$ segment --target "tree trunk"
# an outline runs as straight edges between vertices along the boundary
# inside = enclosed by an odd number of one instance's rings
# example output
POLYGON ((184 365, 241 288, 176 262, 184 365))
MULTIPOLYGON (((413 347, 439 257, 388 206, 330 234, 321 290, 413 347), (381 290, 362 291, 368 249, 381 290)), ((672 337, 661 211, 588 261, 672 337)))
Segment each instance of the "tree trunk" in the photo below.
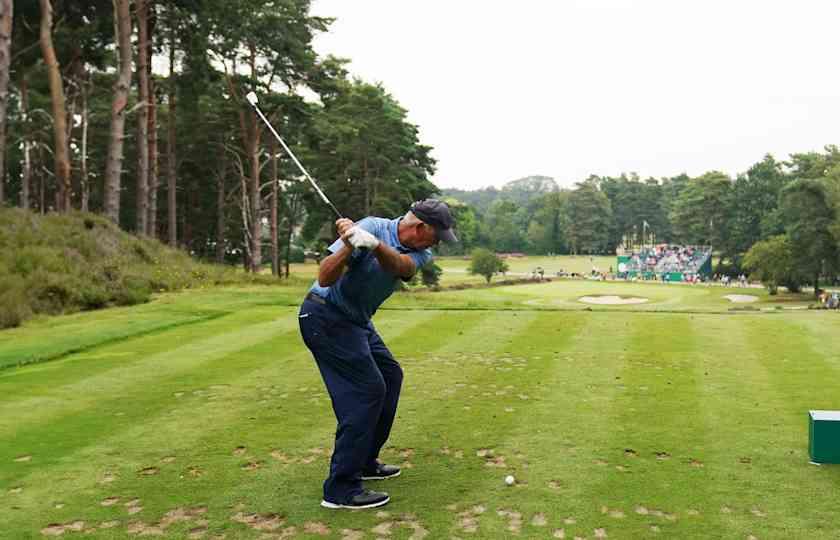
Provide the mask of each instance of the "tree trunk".
MULTIPOLYGON (((75 143, 73 132, 75 128, 75 120, 81 101, 81 109, 85 108, 87 75, 81 45, 75 44, 72 47, 72 58, 69 64, 69 71, 72 75, 72 83, 69 104, 69 109, 67 113, 67 135, 69 144, 73 147, 75 143)), ((82 180, 80 175, 77 181, 73 174, 74 168, 81 173, 83 166, 81 159, 78 167, 73 166, 74 155, 70 155, 71 165, 71 204, 75 204, 81 209, 82 180)), ((82 119, 82 130, 84 133, 84 109, 79 114, 82 119)), ((86 135, 82 133, 82 138, 86 135)))
POLYGON ((71 170, 69 158, 69 148, 67 136, 67 117, 65 103, 65 98, 60 68, 53 45, 52 36, 52 8, 50 0, 40 0, 41 11, 40 44, 45 63, 48 68, 48 74, 52 105, 54 133, 54 151, 55 173, 58 188, 59 198, 58 211, 69 211, 71 207, 70 198, 72 190, 71 185, 71 170))
POLYGON ((147 71, 149 94, 148 138, 149 164, 148 176, 149 196, 147 226, 148 235, 157 238, 157 199, 159 184, 157 117, 157 96, 154 78, 152 72, 153 40, 157 18, 154 0, 147 0, 148 10, 147 14, 148 26, 147 71))
POLYGON ((125 118, 129 89, 131 82, 131 36, 132 32, 129 8, 129 0, 113 0, 115 15, 115 30, 119 53, 118 70, 119 76, 114 88, 114 95, 112 104, 108 154, 105 176, 105 215, 114 222, 119 224, 121 180, 123 153, 125 118))
POLYGON ((42 216, 46 214, 46 185, 45 176, 46 166, 44 165, 43 152, 43 145, 38 145, 37 147, 39 176, 39 190, 38 194, 39 210, 42 216))
POLYGON ((87 81, 83 80, 81 84, 81 97, 82 101, 81 122, 82 133, 81 146, 80 169, 81 212, 89 212, 89 183, 87 163, 88 151, 87 152, 88 138, 89 115, 88 100, 88 92, 87 81))
POLYGON ((13 0, 0 0, 0 207, 5 203, 6 164, 6 126, 8 95, 8 89, 10 74, 10 65, 11 43, 13 11, 13 0))
POLYGON ((276 143, 271 143, 271 150, 272 169, 271 173, 272 181, 271 204, 271 246, 272 268, 272 274, 279 277, 281 274, 281 270, 279 266, 278 226, 278 161, 276 143))
POLYGON ((149 156, 148 139, 149 117, 149 86, 148 55, 149 46, 148 37, 148 5, 147 0, 136 0, 136 15, 138 31, 138 47, 137 64, 139 107, 137 121, 137 137, 136 141, 137 153, 136 198, 136 232, 139 236, 148 234, 149 169, 149 156))
MULTIPOLYGON (((252 254, 252 273, 259 273, 261 268, 262 254, 261 247, 262 227, 261 212, 260 165, 259 161, 260 141, 261 132, 255 112, 251 111, 250 115, 251 121, 247 144, 251 170, 250 207, 252 219, 251 224, 252 254)), ((252 78, 256 83, 256 50, 252 45, 250 49, 251 71, 252 78)))
POLYGON ((252 243, 251 254, 251 271, 254 273, 259 273, 261 266, 261 237, 262 227, 261 212, 259 148, 259 134, 257 129, 254 128, 249 150, 250 172, 250 185, 249 202, 251 218, 251 239, 252 243))
POLYGON ((297 207, 298 201, 292 199, 287 195, 288 206, 289 210, 287 219, 288 223, 285 248, 286 246, 285 269, 285 277, 288 278, 290 273, 291 240, 293 232, 295 218, 297 211, 297 207))
POLYGON ((243 265, 246 272, 253 271, 252 262, 253 261, 251 252, 252 246, 249 223, 249 200, 247 186, 247 179, 244 173, 240 174, 241 209, 243 224, 243 232, 244 238, 243 245, 245 252, 243 256, 243 265))
POLYGON ((225 245, 225 187, 226 167, 227 161, 222 159, 222 169, 220 173, 217 177, 217 209, 216 232, 216 262, 220 264, 224 263, 225 245))
POLYGON ((177 167, 176 156, 176 103, 177 99, 174 64, 176 43, 174 14, 170 23, 169 79, 168 97, 167 134, 167 184, 168 236, 170 247, 177 247, 177 206, 176 187, 177 183, 176 172, 177 167))
MULTIPOLYGON (((70 174, 69 182, 67 192, 69 193, 66 212, 73 208, 73 196, 76 192, 76 188, 74 184, 72 172, 73 168, 69 150, 73 137, 73 118, 75 118, 76 110, 78 103, 77 69, 76 64, 80 51, 78 47, 72 46, 72 57, 68 64, 66 71, 72 74, 70 77, 70 84, 65 94, 65 125, 66 129, 65 134, 68 146, 68 159, 70 174)), ((57 203, 60 201, 61 190, 59 188, 57 203)), ((61 208, 61 203, 56 206, 61 208)))
POLYGON ((149 143, 149 200, 148 223, 147 227, 149 236, 157 238, 157 200, 159 185, 158 147, 157 128, 157 106, 154 88, 154 81, 150 77, 150 94, 151 98, 149 112, 149 125, 148 129, 149 143))
POLYGON ((22 72, 20 84, 21 116, 24 123, 24 127, 22 135, 23 143, 23 158, 21 183, 20 204, 21 208, 25 210, 30 210, 30 190, 32 182, 32 163, 30 135, 28 126, 29 120, 28 84, 25 72, 22 72))

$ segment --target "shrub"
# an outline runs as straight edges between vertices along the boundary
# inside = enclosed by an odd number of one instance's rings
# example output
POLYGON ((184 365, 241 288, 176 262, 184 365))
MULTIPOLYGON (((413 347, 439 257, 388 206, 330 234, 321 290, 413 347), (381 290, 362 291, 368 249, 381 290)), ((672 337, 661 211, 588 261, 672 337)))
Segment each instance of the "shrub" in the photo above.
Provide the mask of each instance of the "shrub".
POLYGON ((303 248, 296 246, 292 246, 289 250, 289 263, 305 263, 305 253, 303 248))
POLYGON ((776 294, 778 286, 786 286, 790 292, 799 292, 805 279, 796 260, 791 242, 787 235, 780 235, 755 243, 746 254, 743 261, 744 268, 748 270, 753 278, 759 279, 766 287, 771 294, 776 294))
POLYGON ((486 280, 489 284, 493 275, 500 272, 506 272, 508 268, 507 264, 493 252, 483 248, 477 248, 472 252, 470 265, 468 267, 468 273, 475 275, 482 275, 486 280))
POLYGON ((269 281, 260 277, 239 273, 230 268, 198 263, 181 251, 172 249, 153 239, 130 236, 104 217, 75 212, 42 216, 14 208, 0 208, 0 328, 20 325, 27 318, 39 313, 54 314, 105 307, 109 305, 130 305, 149 301, 153 293, 213 284, 246 283, 265 283, 269 281))
POLYGON ((0 275, 0 328, 19 326, 23 321, 31 316, 32 312, 29 304, 29 300, 26 293, 25 282, 21 277, 7 274, 0 275))
POLYGON ((428 263, 421 268, 421 279, 423 284, 428 287, 434 288, 439 286, 441 276, 443 272, 442 268, 433 262, 428 263))

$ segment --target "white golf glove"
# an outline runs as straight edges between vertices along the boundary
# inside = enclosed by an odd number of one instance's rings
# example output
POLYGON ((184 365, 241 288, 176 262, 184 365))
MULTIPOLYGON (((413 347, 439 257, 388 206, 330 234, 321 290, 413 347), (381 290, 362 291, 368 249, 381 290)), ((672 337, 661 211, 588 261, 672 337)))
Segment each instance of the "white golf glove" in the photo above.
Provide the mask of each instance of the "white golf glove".
POLYGON ((361 248, 374 249, 379 246, 380 241, 372 234, 358 227, 354 227, 348 232, 350 244, 355 248, 361 248))

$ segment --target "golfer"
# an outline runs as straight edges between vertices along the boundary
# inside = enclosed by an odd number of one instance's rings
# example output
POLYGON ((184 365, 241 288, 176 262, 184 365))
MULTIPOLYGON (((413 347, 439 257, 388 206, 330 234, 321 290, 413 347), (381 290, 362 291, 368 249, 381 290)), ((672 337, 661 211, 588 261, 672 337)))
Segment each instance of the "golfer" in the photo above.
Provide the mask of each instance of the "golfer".
POLYGON ((380 480, 399 476, 400 468, 379 462, 378 455, 389 435, 396 413, 403 376, 401 368, 374 328, 371 318, 381 304, 392 294, 399 279, 408 280, 433 257, 429 248, 440 241, 457 242, 452 229, 454 221, 446 204, 433 198, 414 203, 404 216, 394 219, 368 217, 356 223, 344 218, 335 221, 340 237, 328 249, 331 254, 321 261, 317 280, 310 289, 300 309, 299 322, 302 338, 314 357, 330 396, 338 424, 329 475, 324 483, 322 506, 328 508, 372 508, 387 504, 390 499, 387 493, 363 489, 362 480, 380 480))

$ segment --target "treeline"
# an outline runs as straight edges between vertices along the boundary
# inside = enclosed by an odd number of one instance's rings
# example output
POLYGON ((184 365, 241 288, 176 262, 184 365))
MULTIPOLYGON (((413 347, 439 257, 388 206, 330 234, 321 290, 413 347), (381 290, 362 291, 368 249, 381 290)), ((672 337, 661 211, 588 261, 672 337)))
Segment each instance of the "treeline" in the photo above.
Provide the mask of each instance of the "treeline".
POLYGON ((804 284, 818 285, 821 276, 835 282, 840 268, 840 149, 829 145, 824 151, 791 155, 788 161, 777 161, 771 154, 734 178, 715 170, 694 178, 684 175, 666 178, 641 178, 636 175, 592 176, 566 191, 544 177, 530 177, 511 182, 499 190, 492 188, 474 191, 443 190, 455 203, 461 244, 449 253, 467 253, 477 246, 501 252, 523 252, 531 254, 613 254, 620 244, 631 245, 647 241, 713 245, 717 258, 716 272, 736 274, 749 270, 769 284, 785 285, 795 290, 804 284))
POLYGON ((206 259, 241 263, 252 272, 269 263, 276 272, 320 236, 330 236, 334 217, 313 194, 299 172, 243 98, 251 90, 260 95, 260 108, 343 214, 353 219, 369 214, 397 215, 413 201, 438 192, 429 179, 435 168, 429 147, 419 143, 418 128, 407 121, 405 109, 380 85, 349 78, 346 59, 318 56, 312 46, 313 37, 328 30, 332 19, 310 15, 310 0, 0 0, 0 157, 0 204, 42 213, 78 210, 101 213, 127 231, 165 241, 206 259))
MULTIPOLYGON (((78 210, 101 213, 125 230, 167 242, 205 259, 241 264, 252 272, 269 263, 275 273, 309 248, 317 250, 334 237, 332 212, 320 201, 243 98, 254 90, 271 122, 345 216, 355 219, 366 215, 397 216, 412 202, 439 192, 430 179, 436 164, 400 105, 382 85, 349 78, 346 59, 318 56, 311 45, 316 34, 329 31, 331 19, 310 15, 310 0, 0 0, 0 204, 42 213, 78 210)), ((840 151, 831 145, 822 152, 792 155, 787 162, 768 156, 735 178, 713 171, 699 177, 641 178, 633 174, 616 177, 592 176, 566 191, 546 177, 528 177, 498 190, 452 191, 461 243, 449 253, 464 253, 480 246, 503 252, 550 253, 613 253, 617 245, 648 240, 715 246, 720 271, 739 272, 746 268, 769 282, 797 286, 837 276, 840 192, 840 151)))

